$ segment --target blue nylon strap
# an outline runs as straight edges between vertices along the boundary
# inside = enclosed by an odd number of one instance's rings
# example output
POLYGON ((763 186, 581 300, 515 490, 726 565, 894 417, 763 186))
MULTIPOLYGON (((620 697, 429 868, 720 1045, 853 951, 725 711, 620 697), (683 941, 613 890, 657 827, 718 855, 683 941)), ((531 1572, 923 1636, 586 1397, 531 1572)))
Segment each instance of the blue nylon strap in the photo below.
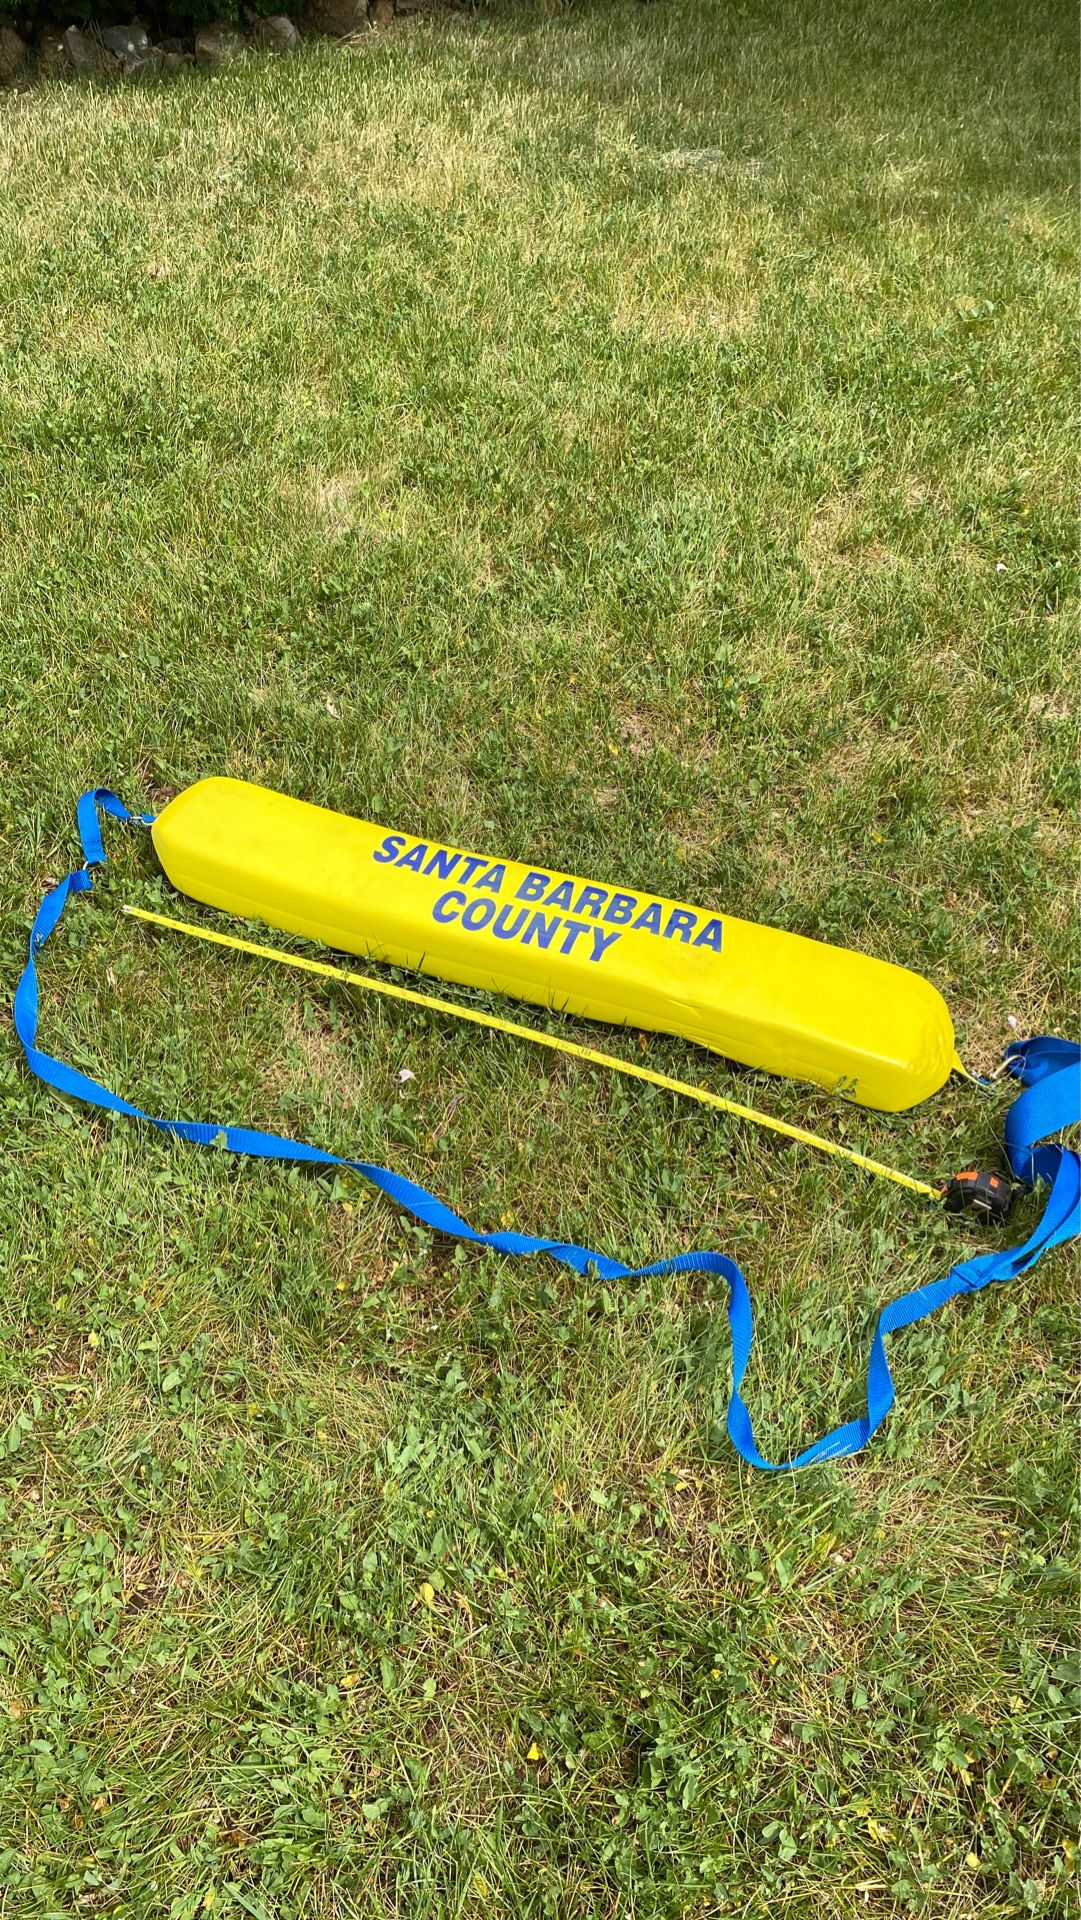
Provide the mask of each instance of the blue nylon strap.
POLYGON ((58 923, 68 898, 93 887, 89 867, 106 862, 99 816, 152 823, 152 815, 133 816, 107 788, 84 793, 78 804, 78 823, 86 867, 75 870, 44 896, 31 929, 28 957, 13 1000, 14 1025, 31 1072, 60 1093, 149 1124, 189 1143, 262 1159, 353 1170, 363 1176, 393 1204, 435 1230, 506 1255, 548 1254, 581 1275, 591 1270, 604 1279, 634 1279, 690 1273, 717 1276, 727 1283, 734 1380, 726 1418, 728 1436, 744 1461, 763 1470, 783 1471, 853 1454, 864 1446, 894 1405, 894 1387, 885 1348, 885 1337, 928 1316, 954 1297, 1027 1272, 1047 1250, 1081 1234, 1081 1157, 1048 1137, 1081 1120, 1081 1047, 1069 1041, 1042 1035, 1008 1048, 1007 1067, 1024 1088, 1006 1112, 1005 1149, 1015 1178, 1030 1187, 1042 1179, 1050 1189, 1041 1220, 1025 1243, 962 1260, 940 1279, 898 1297, 881 1310, 867 1364, 867 1414, 838 1426, 788 1461, 768 1462, 757 1449, 749 1411, 740 1390, 753 1347, 753 1312, 748 1288, 739 1267, 723 1253, 691 1251, 633 1270, 607 1255, 573 1244, 506 1231, 483 1233, 471 1227, 433 1194, 394 1171, 334 1155, 309 1144, 246 1128, 158 1117, 147 1114, 79 1070, 41 1051, 37 1046, 38 1006, 36 956, 58 923))

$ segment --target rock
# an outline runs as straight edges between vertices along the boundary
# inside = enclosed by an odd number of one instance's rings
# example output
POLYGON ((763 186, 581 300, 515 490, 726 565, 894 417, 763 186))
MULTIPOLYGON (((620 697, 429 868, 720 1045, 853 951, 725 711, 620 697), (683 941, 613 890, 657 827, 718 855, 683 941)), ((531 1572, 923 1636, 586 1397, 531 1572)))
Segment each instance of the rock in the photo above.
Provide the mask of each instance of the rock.
POLYGON ((340 38, 366 30, 368 23, 368 0, 306 0, 302 18, 306 30, 340 38))
POLYGON ((72 25, 63 33, 62 42, 70 68, 76 72, 89 73, 98 73, 115 70, 116 64, 100 43, 89 38, 72 25))
POLYGON ((395 0, 373 0, 369 13, 370 22, 375 29, 382 29, 392 25, 395 17, 395 0))
POLYGON ((181 37, 166 37, 160 43, 163 54, 179 56, 190 60, 194 58, 194 42, 190 37, 186 39, 181 37))
POLYGON ((104 46, 125 66, 133 65, 145 59, 152 51, 148 34, 140 25, 133 23, 126 27, 110 27, 103 30, 101 36, 104 46))
POLYGON ((246 42, 241 34, 219 21, 199 30, 195 37, 195 57, 197 64, 215 68, 234 60, 246 51, 246 42))
POLYGON ((300 36, 298 30, 289 17, 283 14, 262 18, 252 17, 252 34, 256 44, 270 51, 285 53, 293 51, 299 43, 300 36))
POLYGON ((124 76, 130 78, 147 78, 156 76, 163 70, 166 58, 159 48, 149 45, 145 52, 135 59, 124 62, 121 68, 124 76))
POLYGON ((14 85, 28 73, 30 61, 29 48, 11 27, 0 26, 0 85, 14 85))
POLYGON ((172 47, 166 46, 161 51, 161 64, 163 72, 176 72, 183 68, 194 64, 194 57, 192 53, 187 51, 179 51, 172 47))
POLYGON ((118 66, 126 77, 136 78, 152 76, 160 72, 164 63, 161 50, 151 44, 147 30, 139 20, 134 20, 127 26, 105 28, 101 34, 101 39, 113 67, 118 66))

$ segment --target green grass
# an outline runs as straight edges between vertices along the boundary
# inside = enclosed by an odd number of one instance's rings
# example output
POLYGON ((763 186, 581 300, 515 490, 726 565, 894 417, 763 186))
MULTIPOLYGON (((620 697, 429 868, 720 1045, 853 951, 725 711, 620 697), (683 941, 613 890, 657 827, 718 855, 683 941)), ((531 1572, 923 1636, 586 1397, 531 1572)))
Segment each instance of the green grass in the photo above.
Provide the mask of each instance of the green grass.
MULTIPOLYGON (((1078 1005, 1073 910, 1076 601, 1074 20, 1064 5, 675 3, 459 18, 157 89, 42 90, 0 100, 0 601, 3 979, 13 982, 35 897, 74 860, 74 796, 101 780, 143 805, 208 772, 228 771, 429 834, 698 900, 910 963, 947 993, 968 1060, 987 1069, 1013 1030, 1071 1030, 1078 1005)), ((1 1061, 0 1915, 445 1920, 530 1916, 1009 1916, 1072 1911, 1071 1654, 1075 1644, 1070 1262, 957 1304, 893 1342, 900 1409, 863 1457, 789 1480, 744 1472, 719 1430, 729 1365, 722 1301, 691 1279, 613 1287, 440 1244, 353 1184, 225 1162, 64 1104, 27 1082, 9 1039, 1 1061)), ((698 1244, 731 1251, 752 1281, 762 1341, 750 1393, 764 1448, 782 1456, 857 1406, 874 1307, 977 1243, 898 1190, 509 1041, 155 938, 116 911, 167 897, 143 835, 114 829, 109 880, 73 908, 45 963, 44 1040, 154 1109, 259 1122, 401 1167, 474 1220, 582 1239, 633 1263, 698 1244)), ((651 1041, 648 1056, 929 1175, 993 1150, 1001 1102, 958 1084, 916 1114, 887 1119, 651 1041)))

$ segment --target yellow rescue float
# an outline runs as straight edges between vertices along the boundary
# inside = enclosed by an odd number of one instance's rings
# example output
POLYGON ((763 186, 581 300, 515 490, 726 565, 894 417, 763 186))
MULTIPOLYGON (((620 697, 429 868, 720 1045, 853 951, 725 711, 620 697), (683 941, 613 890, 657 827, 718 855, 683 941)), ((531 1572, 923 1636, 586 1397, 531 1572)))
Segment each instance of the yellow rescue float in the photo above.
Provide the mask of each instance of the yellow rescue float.
POLYGON ((478 853, 343 815, 240 780, 212 776, 173 798, 152 826, 155 849, 170 883, 200 902, 334 948, 595 1020, 680 1035, 736 1062, 817 1084, 861 1105, 895 1113, 939 1090, 958 1062, 950 1014, 938 990, 916 973, 870 956, 631 888, 478 853))

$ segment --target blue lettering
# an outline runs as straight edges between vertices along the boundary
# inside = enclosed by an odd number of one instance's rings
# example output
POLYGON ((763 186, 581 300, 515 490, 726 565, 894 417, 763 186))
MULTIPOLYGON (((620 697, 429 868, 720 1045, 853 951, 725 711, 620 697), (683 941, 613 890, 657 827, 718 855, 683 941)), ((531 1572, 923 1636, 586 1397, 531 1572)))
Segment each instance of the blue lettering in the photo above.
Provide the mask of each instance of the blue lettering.
POLYGON ((460 908, 466 903, 468 896, 462 891, 450 891, 443 895, 435 902, 432 912, 433 919, 442 924, 451 922, 457 918, 460 908))
POLYGON ((697 916, 694 912, 674 908, 664 929, 664 938, 670 939, 677 934, 683 944, 688 942, 691 932, 697 923, 697 916))
POLYGON ((722 923, 720 919, 714 918, 707 922, 696 937, 693 943, 694 947, 707 946, 719 953, 722 949, 722 923))
POLYGON ((463 884, 468 884, 478 869, 486 864, 484 856, 471 855, 465 856, 463 866, 458 877, 463 884))
POLYGON ((561 953, 569 955, 579 935, 591 931, 587 923, 571 921, 565 922, 566 934, 560 948, 561 953))
POLYGON ((574 907, 576 913, 587 912, 592 918, 596 919, 607 897, 607 889, 590 885, 583 887, 574 907))
POLYGON ((574 887, 573 882, 568 879, 557 884, 545 900, 544 905, 558 907, 564 910, 569 910, 572 904, 574 887))
POLYGON ((372 857, 374 861, 381 863, 388 863, 394 860, 405 844, 405 836, 389 832, 384 838, 379 849, 374 851, 372 857))
POLYGON ((509 940, 517 937, 528 916, 525 906, 519 910, 512 925, 508 918, 515 910, 509 905, 505 905, 500 908, 492 925, 492 933, 500 939, 509 940))
POLYGON ((589 957, 591 961, 596 962, 601 958, 605 950, 615 941, 621 937, 617 929, 607 933, 603 932, 600 928, 596 927, 591 929, 593 936, 593 951, 589 957))
POLYGON ((558 916, 553 916, 550 920, 540 913, 534 913, 522 937, 522 946, 534 944, 545 950, 549 948, 555 935, 562 923, 558 916))
POLYGON ((603 917, 608 924, 625 925, 631 918, 638 904, 637 897, 626 893, 614 892, 603 917))
POLYGON ((454 852, 444 849, 436 848, 424 869, 425 875, 435 875, 442 879, 448 878, 462 857, 460 853, 454 852))
POLYGON ((424 860, 428 854, 429 848, 427 843, 419 843, 399 858, 396 863, 397 866, 410 869, 415 872, 419 872, 424 860))
POLYGON ((550 875, 532 869, 526 875, 519 886, 516 893, 516 898, 531 901, 541 899, 550 882, 550 875))
POLYGON ((461 925, 469 931, 479 930, 487 926, 496 911, 496 902, 492 899, 484 899, 474 898, 461 916, 461 925))
POLYGON ((647 931, 658 935, 661 931, 662 908, 659 902, 651 902, 642 912, 634 922, 634 929, 647 931))
POLYGON ((488 872, 478 878, 475 883, 476 887, 489 889, 496 894, 501 891, 506 869, 504 864, 496 864, 489 868, 488 872))

